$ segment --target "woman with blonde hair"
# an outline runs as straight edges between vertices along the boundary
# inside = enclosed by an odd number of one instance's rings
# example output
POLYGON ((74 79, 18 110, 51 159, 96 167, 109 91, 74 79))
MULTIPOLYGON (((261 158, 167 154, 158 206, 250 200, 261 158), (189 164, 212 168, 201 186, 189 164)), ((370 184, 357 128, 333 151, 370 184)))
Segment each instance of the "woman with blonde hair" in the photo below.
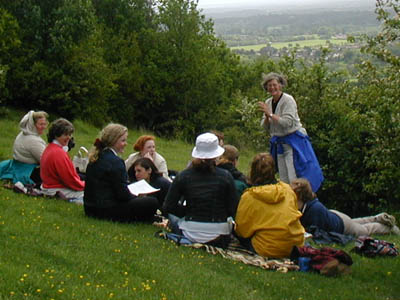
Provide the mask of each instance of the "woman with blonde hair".
POLYGON ((132 153, 125 161, 126 169, 129 173, 129 170, 133 165, 134 162, 140 158, 145 157, 151 159, 158 170, 162 174, 164 178, 170 180, 168 173, 168 169, 166 161, 160 154, 156 152, 155 137, 150 135, 141 135, 136 141, 133 147, 134 150, 139 152, 132 153))
POLYGON ((329 210, 321 203, 313 192, 310 184, 308 180, 304 178, 300 178, 292 181, 290 185, 297 195, 298 202, 298 206, 303 215, 300 220, 304 227, 309 230, 310 226, 315 226, 327 232, 336 232, 341 234, 352 235, 356 237, 361 236, 368 236, 374 234, 387 234, 392 233, 398 235, 400 234, 399 228, 395 225, 396 221, 395 217, 387 213, 383 213, 373 216, 352 219, 347 215, 341 212, 334 210, 329 210))
POLYGON ((155 213, 159 205, 157 199, 153 197, 138 197, 131 194, 128 188, 128 174, 127 174, 124 161, 118 155, 123 152, 127 144, 128 129, 124 126, 119 124, 108 124, 101 132, 89 154, 89 162, 86 173, 86 182, 84 198, 84 209, 87 216, 96 218, 122 222, 145 221, 152 221, 155 213))
POLYGON ((235 220, 237 225, 235 230, 243 246, 252 251, 264 257, 272 257, 276 258, 289 257, 293 246, 302 246, 304 242, 304 229, 300 222, 301 213, 298 211, 296 195, 288 184, 275 180, 275 172, 274 161, 271 155, 264 153, 260 153, 255 156, 251 164, 250 176, 250 182, 253 186, 245 190, 240 200, 235 220))
POLYGON ((273 73, 262 74, 263 78, 262 83, 262 88, 272 96, 264 102, 258 102, 259 108, 263 113, 261 124, 270 134, 270 152, 274 159, 278 169, 280 179, 288 184, 294 179, 298 177, 305 177, 309 179, 314 193, 318 190, 323 181, 322 171, 309 139, 308 135, 299 118, 296 102, 292 96, 281 91, 287 84, 286 78, 280 74, 273 73))
POLYGON ((46 142, 41 137, 48 125, 48 114, 43 111, 34 111, 32 110, 25 114, 19 123, 20 131, 15 140, 13 146, 13 160, 7 160, 0 163, 0 179, 12 179, 13 183, 20 182, 23 184, 35 184, 40 185, 41 182, 39 165, 41 156, 46 147, 46 142))

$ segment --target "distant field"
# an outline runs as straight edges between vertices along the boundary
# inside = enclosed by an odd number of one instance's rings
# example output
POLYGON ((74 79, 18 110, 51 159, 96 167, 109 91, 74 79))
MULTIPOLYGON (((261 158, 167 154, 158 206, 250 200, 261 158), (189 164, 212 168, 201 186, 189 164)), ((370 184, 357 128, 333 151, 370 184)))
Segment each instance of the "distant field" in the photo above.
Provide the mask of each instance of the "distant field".
MULTIPOLYGON (((327 40, 318 39, 315 39, 311 40, 296 41, 290 42, 282 42, 272 43, 272 45, 271 46, 277 49, 280 49, 284 47, 289 47, 289 43, 293 48, 297 45, 300 47, 310 46, 308 47, 322 46, 326 45, 327 41, 327 40)), ((230 47, 231 50, 234 50, 243 49, 247 51, 253 50, 258 52, 261 48, 266 47, 266 44, 257 44, 259 45, 254 45, 240 46, 230 47)), ((332 39, 328 41, 333 44, 346 44, 347 42, 346 40, 332 39)))

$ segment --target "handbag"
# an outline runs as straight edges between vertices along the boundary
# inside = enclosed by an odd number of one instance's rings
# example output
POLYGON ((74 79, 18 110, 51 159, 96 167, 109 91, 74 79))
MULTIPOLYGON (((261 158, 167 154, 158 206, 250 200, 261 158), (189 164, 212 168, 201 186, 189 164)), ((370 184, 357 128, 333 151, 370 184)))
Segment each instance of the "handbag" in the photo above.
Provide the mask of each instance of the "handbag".
POLYGON ((86 173, 86 169, 89 162, 88 151, 85 147, 81 146, 78 151, 77 153, 78 154, 74 156, 72 161, 75 168, 81 173, 86 173))

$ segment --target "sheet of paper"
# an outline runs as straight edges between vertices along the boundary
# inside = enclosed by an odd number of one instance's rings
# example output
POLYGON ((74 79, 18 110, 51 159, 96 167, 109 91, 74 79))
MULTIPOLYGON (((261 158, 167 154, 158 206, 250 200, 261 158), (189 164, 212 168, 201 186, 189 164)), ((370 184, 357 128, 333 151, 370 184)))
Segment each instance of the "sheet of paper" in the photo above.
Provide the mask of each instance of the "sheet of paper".
POLYGON ((154 188, 146 182, 147 181, 143 179, 141 180, 128 185, 128 188, 131 193, 136 196, 137 196, 140 194, 147 194, 156 192, 160 190, 161 189, 158 189, 154 188))

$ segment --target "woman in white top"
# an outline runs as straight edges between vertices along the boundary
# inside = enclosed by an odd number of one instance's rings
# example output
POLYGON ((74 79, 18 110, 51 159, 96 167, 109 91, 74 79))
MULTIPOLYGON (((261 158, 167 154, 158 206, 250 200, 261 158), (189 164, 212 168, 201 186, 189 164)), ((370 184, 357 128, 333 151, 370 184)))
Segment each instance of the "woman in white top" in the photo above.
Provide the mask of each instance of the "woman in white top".
POLYGON ((125 161, 126 169, 129 174, 129 169, 133 166, 134 162, 140 158, 145 157, 151 159, 156 167, 160 173, 162 173, 163 177, 169 180, 167 164, 165 159, 158 153, 156 151, 155 140, 154 136, 147 135, 143 135, 138 138, 135 143, 133 147, 137 152, 130 155, 125 161))
POLYGON ((13 183, 20 182, 23 184, 35 184, 40 185, 41 181, 40 176, 40 172, 38 167, 42 153, 46 147, 46 142, 41 137, 48 125, 48 114, 43 111, 36 112, 31 110, 22 118, 19 124, 20 132, 15 139, 13 147, 13 160, 7 160, 0 163, 0 179, 11 179, 13 183))

